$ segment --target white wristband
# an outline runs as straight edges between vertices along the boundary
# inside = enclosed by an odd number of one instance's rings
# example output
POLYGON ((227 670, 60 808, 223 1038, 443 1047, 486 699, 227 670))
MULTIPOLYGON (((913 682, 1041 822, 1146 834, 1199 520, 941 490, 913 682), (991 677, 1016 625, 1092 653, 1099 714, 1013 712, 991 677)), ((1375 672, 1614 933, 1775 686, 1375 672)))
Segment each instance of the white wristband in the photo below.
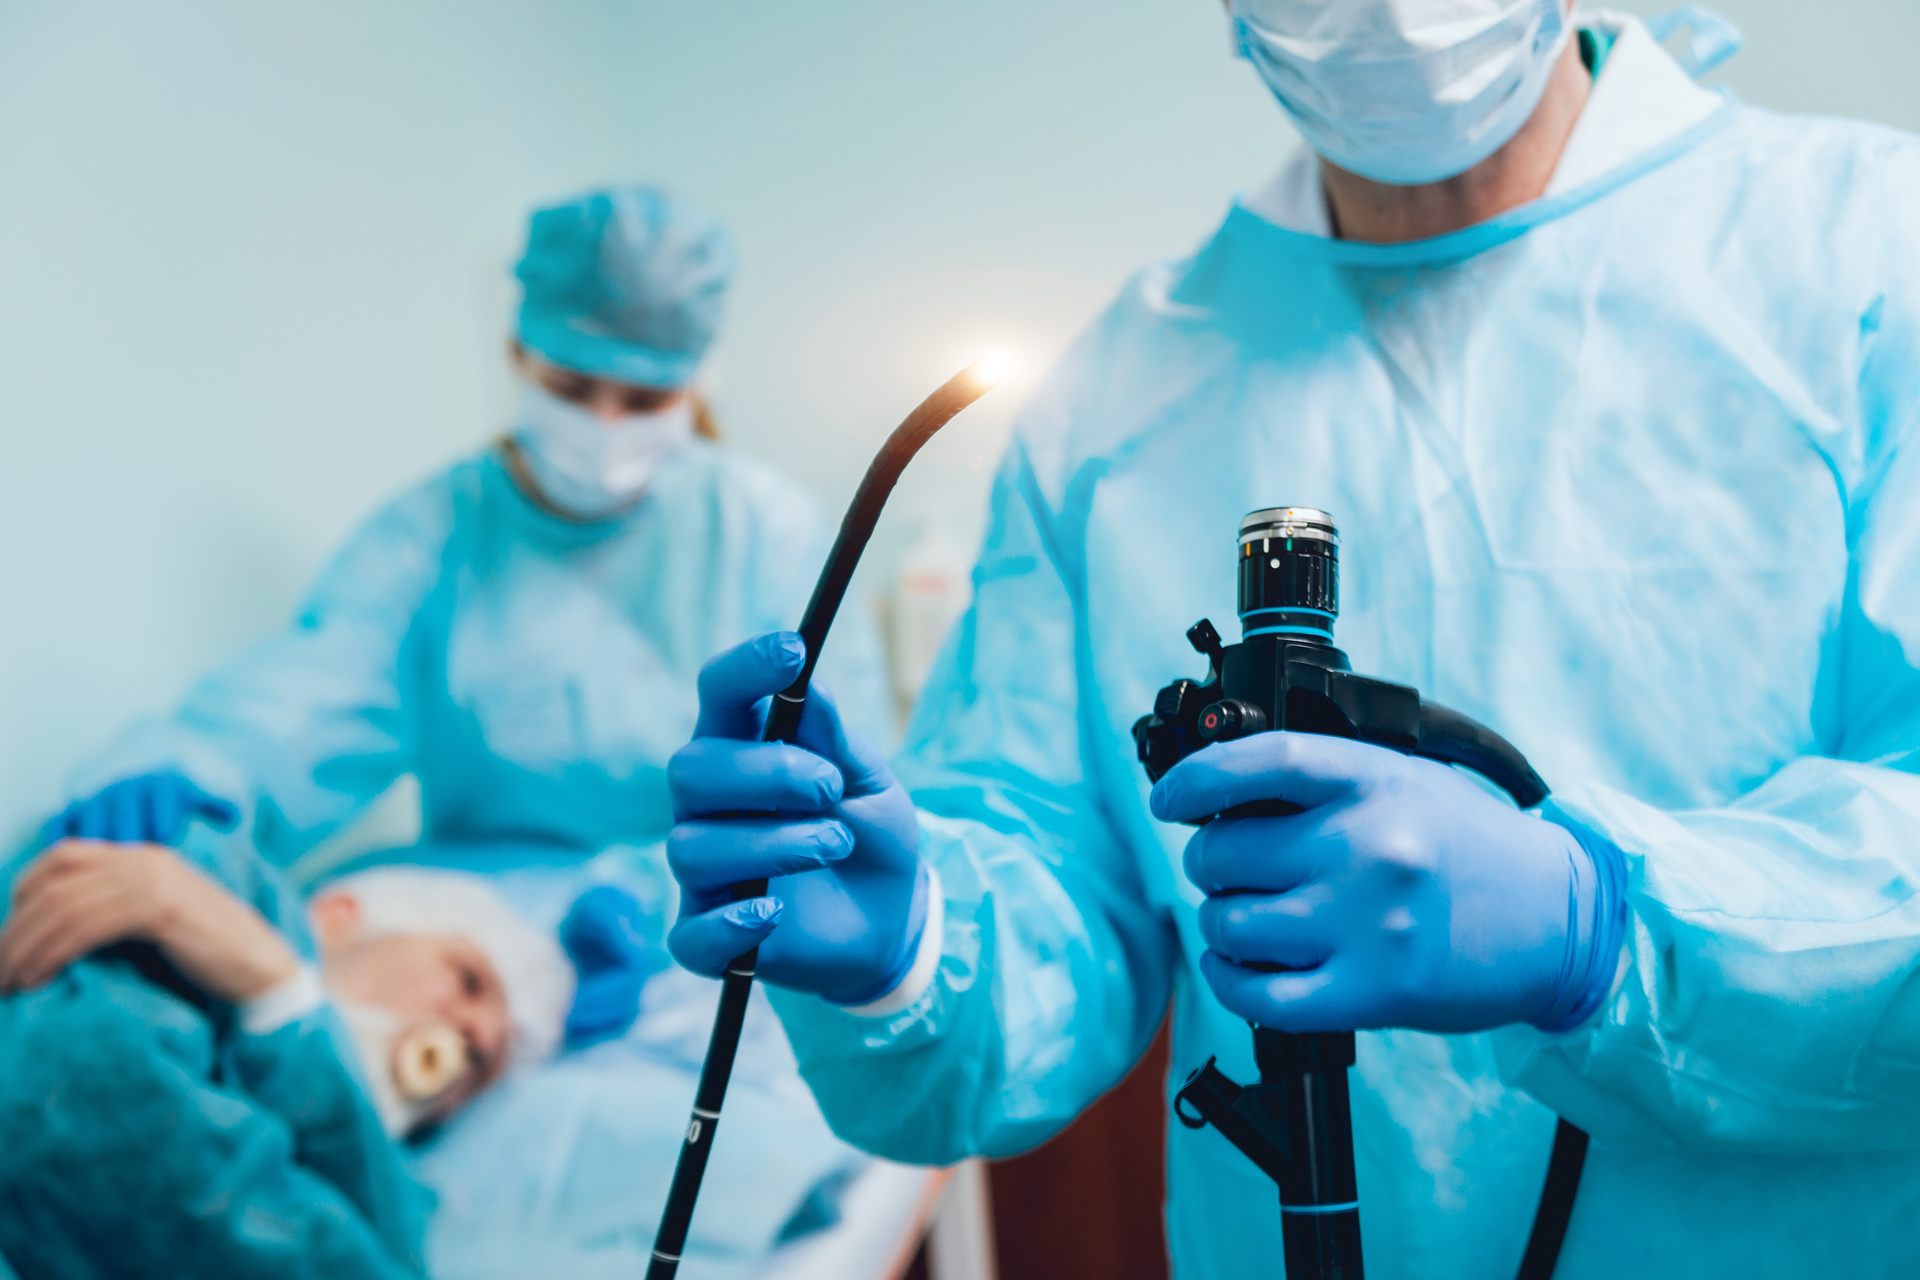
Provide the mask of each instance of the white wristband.
POLYGON ((928 863, 927 868, 929 879, 927 908, 913 963, 895 988, 869 1003, 847 1008, 846 1012, 862 1018, 878 1018, 890 1016, 912 1006, 929 988, 937 971, 943 948, 944 901, 937 871, 928 863))
POLYGON ((266 1035, 310 1015, 326 1002, 326 993, 317 970, 311 964, 302 964, 292 976, 239 1005, 240 1028, 245 1034, 256 1036, 266 1035))

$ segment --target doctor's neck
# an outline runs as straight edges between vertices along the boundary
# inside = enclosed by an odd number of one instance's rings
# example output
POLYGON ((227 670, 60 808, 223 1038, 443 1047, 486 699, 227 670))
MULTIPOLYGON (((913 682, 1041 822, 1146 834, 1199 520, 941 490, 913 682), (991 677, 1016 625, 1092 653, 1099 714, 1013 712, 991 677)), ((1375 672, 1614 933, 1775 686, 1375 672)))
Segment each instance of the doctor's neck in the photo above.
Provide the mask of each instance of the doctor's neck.
POLYGON ((1543 196, 1590 91, 1591 77, 1580 56, 1576 41, 1568 40, 1539 104, 1517 134, 1490 157, 1460 175, 1434 183, 1404 186, 1386 184, 1363 178, 1321 159, 1322 179, 1336 238, 1377 243, 1413 241, 1438 236, 1484 221, 1543 196))

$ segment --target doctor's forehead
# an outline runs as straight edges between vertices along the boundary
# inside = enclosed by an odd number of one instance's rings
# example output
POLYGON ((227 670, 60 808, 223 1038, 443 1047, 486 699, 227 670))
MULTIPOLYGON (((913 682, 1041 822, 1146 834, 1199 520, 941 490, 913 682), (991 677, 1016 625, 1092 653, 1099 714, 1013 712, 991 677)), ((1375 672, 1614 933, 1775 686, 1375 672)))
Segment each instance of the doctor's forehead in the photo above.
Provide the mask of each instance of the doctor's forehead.
POLYGON ((621 395, 665 397, 676 394, 677 388, 652 386, 623 381, 585 372, 556 363, 529 348, 515 344, 516 354, 524 363, 528 372, 544 383, 582 390, 594 390, 604 388, 621 395))

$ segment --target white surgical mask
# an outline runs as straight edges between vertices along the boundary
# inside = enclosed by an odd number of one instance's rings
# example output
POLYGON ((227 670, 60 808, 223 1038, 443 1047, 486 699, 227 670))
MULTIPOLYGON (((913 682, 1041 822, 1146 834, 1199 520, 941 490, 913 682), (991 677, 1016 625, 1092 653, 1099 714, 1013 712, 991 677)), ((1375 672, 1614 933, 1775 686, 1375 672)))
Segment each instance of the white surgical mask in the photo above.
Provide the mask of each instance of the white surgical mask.
POLYGON ((1231 12, 1241 53, 1250 60, 1312 148, 1334 164, 1374 181, 1405 185, 1438 181, 1467 171, 1512 139, 1533 112, 1570 34, 1560 0, 1232 0, 1231 12))
POLYGON ((438 1103, 470 1070, 464 1038, 448 1024, 436 1021, 411 1024, 396 1012, 377 1005, 335 998, 333 1004, 353 1041, 369 1087, 370 1098, 388 1136, 399 1140, 436 1115, 438 1103))
POLYGON ((690 396, 654 413, 632 414, 610 422, 531 383, 522 384, 513 436, 542 496, 568 511, 587 518, 611 514, 630 504, 647 488, 663 464, 693 435, 694 407, 690 396))

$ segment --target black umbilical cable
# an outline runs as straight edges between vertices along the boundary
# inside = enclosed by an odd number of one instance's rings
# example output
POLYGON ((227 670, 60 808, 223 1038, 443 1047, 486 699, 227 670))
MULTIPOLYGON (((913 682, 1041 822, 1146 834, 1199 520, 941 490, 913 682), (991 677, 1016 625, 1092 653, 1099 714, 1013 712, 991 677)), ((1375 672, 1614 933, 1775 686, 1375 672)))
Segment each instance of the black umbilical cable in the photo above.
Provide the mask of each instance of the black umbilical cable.
MULTIPOLYGON (((989 356, 961 371, 928 396, 890 435, 869 466, 849 506, 798 629, 805 646, 804 664, 797 678, 772 700, 762 740, 792 742, 795 738, 818 657, 860 559, 889 496, 908 462, 948 421, 994 386, 1002 372, 998 359, 989 356)), ((656 1236, 646 1280, 673 1280, 681 1259, 736 1054, 755 973, 757 948, 733 960, 724 975, 719 1004, 696 1091, 691 1117, 656 1236)), ((769 883, 763 879, 735 886, 736 901, 765 896, 769 883)))

